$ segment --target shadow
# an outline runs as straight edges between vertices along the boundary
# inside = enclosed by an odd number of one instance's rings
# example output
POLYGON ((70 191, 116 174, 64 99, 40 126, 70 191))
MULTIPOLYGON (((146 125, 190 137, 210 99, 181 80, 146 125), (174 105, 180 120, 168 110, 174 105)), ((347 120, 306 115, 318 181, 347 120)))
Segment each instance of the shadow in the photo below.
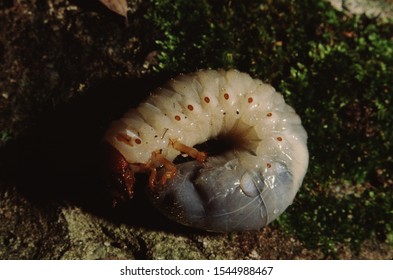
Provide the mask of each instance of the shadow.
POLYGON ((136 107, 149 93, 149 92, 168 77, 156 77, 132 80, 126 80, 104 81, 94 86, 83 96, 75 98, 68 104, 45 113, 37 120, 37 124, 16 140, 9 143, 0 150, 0 173, 3 179, 16 186, 19 192, 30 201, 39 207, 46 208, 50 204, 71 204, 76 205, 96 215, 103 216, 114 222, 123 222, 137 226, 182 231, 182 227, 166 219, 152 206, 144 192, 146 178, 139 176, 135 189, 134 199, 116 208, 112 208, 112 198, 105 190, 100 170, 101 160, 100 148, 102 144, 101 140, 104 133, 111 121, 118 118, 131 107, 136 107))

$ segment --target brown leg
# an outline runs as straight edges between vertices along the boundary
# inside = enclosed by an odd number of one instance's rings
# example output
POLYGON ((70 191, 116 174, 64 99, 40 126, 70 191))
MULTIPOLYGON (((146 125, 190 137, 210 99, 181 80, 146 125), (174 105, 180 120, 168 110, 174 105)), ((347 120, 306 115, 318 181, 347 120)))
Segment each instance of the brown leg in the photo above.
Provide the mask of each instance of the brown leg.
POLYGON ((152 189, 154 187, 156 178, 157 172, 156 168, 152 167, 151 169, 150 167, 149 183, 149 187, 152 189))
POLYGON ((142 165, 136 166, 134 167, 140 172, 150 173, 149 178, 149 186, 152 191, 156 189, 157 187, 156 182, 157 172, 156 165, 158 164, 163 165, 166 170, 166 171, 163 175, 159 181, 159 185, 164 185, 168 179, 171 179, 176 173, 176 166, 171 162, 164 157, 161 153, 157 152, 153 152, 151 158, 147 163, 142 165))
POLYGON ((157 172, 155 165, 155 153, 153 152, 151 157, 147 163, 143 164, 132 164, 131 166, 134 173, 142 173, 149 174, 149 180, 148 178, 150 188, 153 188, 155 184, 157 172))
MULTIPOLYGON (((156 168, 156 164, 163 165, 166 170, 165 172, 159 181, 159 185, 162 186, 170 179, 176 174, 176 166, 172 162, 167 159, 159 152, 153 152, 151 158, 147 163, 143 165, 138 167, 139 171, 150 172, 149 181, 149 186, 152 191, 156 190, 157 187, 156 182, 157 172, 156 168)), ((205 161, 207 157, 207 154, 203 152, 200 152, 194 148, 185 145, 179 142, 174 140, 170 140, 170 144, 174 147, 173 148, 194 158, 198 161, 201 162, 205 161)))
POLYGON ((163 185, 165 184, 167 180, 172 178, 176 173, 176 166, 171 162, 165 158, 162 154, 158 153, 153 153, 156 161, 163 165, 166 170, 160 181, 160 184, 163 185))
POLYGON ((174 149, 175 149, 190 156, 200 162, 204 162, 206 160, 207 156, 207 154, 203 152, 201 152, 196 149, 192 147, 187 146, 175 140, 170 140, 170 142, 174 149))

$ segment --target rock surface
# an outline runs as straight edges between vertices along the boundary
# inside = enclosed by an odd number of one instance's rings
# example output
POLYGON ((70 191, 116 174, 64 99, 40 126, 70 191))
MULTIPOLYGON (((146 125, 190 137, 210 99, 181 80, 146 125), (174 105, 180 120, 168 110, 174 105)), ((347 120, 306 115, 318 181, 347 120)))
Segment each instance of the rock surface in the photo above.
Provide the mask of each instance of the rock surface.
POLYGON ((351 14, 364 14, 371 18, 377 18, 375 17, 384 18, 393 18, 393 2, 390 0, 326 0, 329 2, 338 10, 347 12, 351 14))

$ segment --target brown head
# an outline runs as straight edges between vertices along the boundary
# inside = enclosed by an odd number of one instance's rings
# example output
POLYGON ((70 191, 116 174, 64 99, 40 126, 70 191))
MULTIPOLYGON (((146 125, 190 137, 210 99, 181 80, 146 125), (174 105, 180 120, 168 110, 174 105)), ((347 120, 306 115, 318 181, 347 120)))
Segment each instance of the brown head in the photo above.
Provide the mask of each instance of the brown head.
POLYGON ((111 145, 105 141, 103 144, 103 158, 102 162, 104 179, 105 179, 105 188, 109 191, 113 198, 113 206, 117 206, 117 203, 127 201, 133 197, 133 187, 135 180, 134 173, 130 168, 129 164, 121 153, 111 145))

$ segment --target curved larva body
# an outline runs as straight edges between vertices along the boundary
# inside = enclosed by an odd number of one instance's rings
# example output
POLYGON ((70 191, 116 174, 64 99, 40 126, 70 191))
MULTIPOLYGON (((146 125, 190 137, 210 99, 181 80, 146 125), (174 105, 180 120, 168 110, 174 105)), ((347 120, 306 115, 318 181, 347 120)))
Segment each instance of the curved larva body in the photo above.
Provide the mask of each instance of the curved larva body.
POLYGON ((152 152, 157 152, 170 161, 174 160, 180 153, 173 143, 180 143, 190 147, 218 137, 231 139, 233 147, 220 155, 208 157, 205 162, 192 161, 176 165, 176 173, 160 187, 160 191, 153 191, 151 196, 155 205, 170 218, 187 225, 214 231, 225 231, 257 229, 272 221, 290 205, 303 180, 308 164, 307 135, 297 114, 272 87, 235 70, 202 70, 191 74, 179 76, 171 80, 161 88, 156 89, 147 100, 125 114, 123 118, 113 123, 104 138, 121 153, 131 166, 147 165, 151 164, 152 152))

